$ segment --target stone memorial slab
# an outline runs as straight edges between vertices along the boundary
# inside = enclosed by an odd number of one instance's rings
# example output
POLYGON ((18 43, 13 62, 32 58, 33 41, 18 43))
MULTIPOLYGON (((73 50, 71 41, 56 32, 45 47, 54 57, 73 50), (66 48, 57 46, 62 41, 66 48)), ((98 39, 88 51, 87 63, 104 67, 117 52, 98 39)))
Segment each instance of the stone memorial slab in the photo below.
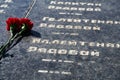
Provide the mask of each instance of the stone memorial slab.
MULTIPOLYGON (((6 53, 14 56, 12 57, 9 56, 4 58, 0 61, 0 80, 120 80, 120 35, 119 37, 120 31, 120 1, 118 0, 34 0, 35 4, 32 9, 28 16, 34 23, 34 27, 32 31, 30 36, 25 37, 10 50, 6 53)), ((5 20, 9 17, 24 17, 27 10, 33 0, 0 0, 0 33, 1 31, 0 38, 0 45, 4 44, 11 34, 5 30, 5 25, 6 27, 5 20)))

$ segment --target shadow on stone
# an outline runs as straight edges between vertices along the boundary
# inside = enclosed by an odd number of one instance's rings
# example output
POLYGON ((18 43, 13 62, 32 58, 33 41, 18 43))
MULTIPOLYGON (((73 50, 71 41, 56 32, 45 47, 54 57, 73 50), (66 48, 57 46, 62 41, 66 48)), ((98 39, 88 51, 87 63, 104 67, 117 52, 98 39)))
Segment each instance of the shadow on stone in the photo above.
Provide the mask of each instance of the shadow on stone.
POLYGON ((8 54, 7 52, 11 49, 22 40, 23 37, 26 37, 31 35, 32 36, 36 37, 41 38, 41 34, 37 32, 32 30, 28 35, 28 33, 22 36, 20 36, 17 38, 16 39, 10 46, 9 44, 9 46, 5 52, 4 56, 3 54, 2 57, 1 56, 0 61, 2 58, 9 57, 14 57, 14 54, 8 54), (7 53, 7 54, 6 55, 6 53, 7 53))
POLYGON ((31 30, 33 31, 31 31, 31 36, 32 36, 36 37, 41 38, 41 34, 36 31, 31 30))

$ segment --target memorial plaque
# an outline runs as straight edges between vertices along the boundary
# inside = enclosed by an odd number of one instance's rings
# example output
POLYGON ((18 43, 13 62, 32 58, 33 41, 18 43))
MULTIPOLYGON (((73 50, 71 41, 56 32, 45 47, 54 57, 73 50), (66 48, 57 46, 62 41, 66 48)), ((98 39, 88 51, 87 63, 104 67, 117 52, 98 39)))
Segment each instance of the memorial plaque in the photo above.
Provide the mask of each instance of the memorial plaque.
MULTIPOLYGON (((0 80, 120 80, 120 35, 119 37, 120 31, 120 1, 118 0, 36 0, 35 4, 30 13, 28 17, 34 21, 34 27, 32 31, 30 36, 23 37, 21 41, 17 44, 10 50, 6 53, 14 55, 12 57, 9 56, 2 59, 0 65, 0 80)), ((10 34, 5 30, 5 25, 6 27, 5 21, 9 16, 16 17, 24 17, 24 15, 32 1, 33 0, 1 0, 0 3, 0 33, 1 31, 0 38, 0 45, 4 44, 9 37, 10 34)))

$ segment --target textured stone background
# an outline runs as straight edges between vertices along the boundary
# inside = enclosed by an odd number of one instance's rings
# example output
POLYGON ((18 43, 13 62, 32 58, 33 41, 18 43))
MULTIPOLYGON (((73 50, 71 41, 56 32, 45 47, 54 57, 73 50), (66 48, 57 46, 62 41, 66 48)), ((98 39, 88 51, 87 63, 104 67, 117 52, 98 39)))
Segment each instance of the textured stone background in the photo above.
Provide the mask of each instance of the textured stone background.
MULTIPOLYGON (((48 7, 51 0, 37 0, 37 1, 34 7, 29 16, 29 18, 33 20, 35 25, 34 26, 31 36, 25 37, 16 45, 9 51, 8 50, 8 54, 12 54, 15 56, 13 57, 7 57, 1 60, 0 67, 0 80, 120 80, 120 49, 102 48, 96 48, 98 47, 91 48, 87 46, 85 47, 77 46, 73 47, 58 45, 35 44, 31 43, 33 37, 38 38, 54 40, 56 39, 65 40, 73 40, 73 39, 77 41, 88 41, 105 42, 120 43, 120 35, 119 37, 120 31, 120 25, 111 25, 99 24, 99 26, 103 29, 100 31, 88 31, 80 30, 82 31, 74 30, 71 31, 67 30, 61 30, 45 28, 39 28, 39 24, 43 22, 42 19, 45 16, 53 17, 58 18, 62 17, 66 18, 70 17, 77 18, 100 19, 105 20, 120 20, 120 0, 88 0, 57 0, 55 1, 67 1, 80 2, 78 1, 85 2, 90 2, 95 3, 93 2, 98 2, 102 3, 101 10, 102 8, 102 12, 80 12, 85 15, 81 16, 74 16, 60 15, 58 14, 59 10, 48 10, 47 7, 48 7), (27 52, 27 50, 31 45, 40 47, 53 48, 58 48, 62 49, 63 48, 68 49, 89 50, 96 49, 100 51, 100 56, 98 57, 85 57, 77 55, 77 56, 62 55, 42 54, 34 52, 27 52), (55 74, 46 73, 46 74, 42 73, 38 73, 38 70, 42 70, 40 69, 51 71, 49 70, 58 71, 66 71, 71 72, 71 75, 55 74), (44 62, 41 60, 45 58, 68 60, 72 60, 76 63, 68 64, 70 63, 47 62, 44 62), (62 32, 78 32, 79 36, 62 35, 56 36, 51 33, 55 31, 62 32), (76 65, 77 61, 81 63, 81 65, 76 65)), ((4 9, 5 13, 0 14, 0 33, 1 31, 0 38, 0 45, 4 44, 9 37, 10 33, 5 30, 5 20, 9 17, 23 17, 25 12, 30 4, 31 0, 15 0, 11 3, 5 3, 5 0, 0 0, 0 5, 4 4, 8 4, 8 8, 0 8, 0 9, 4 9)), ((68 24, 69 23, 64 23, 64 24, 68 24)))

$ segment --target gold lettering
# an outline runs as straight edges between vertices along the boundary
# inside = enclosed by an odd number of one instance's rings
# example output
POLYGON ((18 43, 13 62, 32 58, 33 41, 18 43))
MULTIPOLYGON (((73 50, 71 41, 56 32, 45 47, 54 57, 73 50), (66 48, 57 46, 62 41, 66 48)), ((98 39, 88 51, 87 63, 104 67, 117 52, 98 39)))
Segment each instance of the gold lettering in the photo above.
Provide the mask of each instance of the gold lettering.
POLYGON ((74 27, 71 25, 66 25, 65 27, 68 29, 72 29, 74 27))
POLYGON ((98 26, 94 27, 93 26, 93 30, 101 30, 100 27, 96 27, 98 26))
POLYGON ((106 47, 112 47, 113 49, 114 45, 113 43, 108 43, 107 42, 106 47))
POLYGON ((80 51, 80 55, 84 56, 88 56, 89 55, 89 51, 80 51))
POLYGON ((62 29, 63 27, 64 29, 64 25, 57 25, 56 28, 62 29))
POLYGON ((42 53, 46 53, 47 51, 47 49, 45 48, 40 48, 39 47, 38 52, 42 53))
POLYGON ((70 10, 70 8, 68 7, 63 7, 63 10, 70 10))
POLYGON ((63 49, 59 50, 58 49, 58 54, 67 54, 67 50, 63 49))
POLYGON ((73 19, 73 22, 81 22, 81 19, 73 19))
POLYGON ((82 26, 74 26, 74 29, 82 29, 82 26))
POLYGON ((91 42, 90 41, 89 46, 95 46, 95 42, 91 42))
POLYGON ((94 12, 95 11, 101 11, 101 9, 99 8, 95 8, 94 12))
POLYGON ((83 29, 87 30, 91 30, 91 27, 89 26, 84 26, 83 29))
POLYGON ((106 24, 113 24, 113 21, 106 21, 106 24))
POLYGON ((91 20, 91 23, 97 23, 97 20, 91 20))
POLYGON ((48 21, 55 21, 55 18, 49 18, 48 21))
POLYGON ((74 3, 73 1, 72 5, 80 5, 78 3, 74 3))
POLYGON ((54 40, 50 43, 55 44, 59 44, 59 40, 54 40))
POLYGON ((49 4, 48 9, 55 9, 55 6, 51 5, 50 6, 49 4))
POLYGON ((43 21, 45 21, 50 17, 45 17, 44 16, 43 21))
POLYGON ((86 5, 90 6, 94 6, 94 3, 89 3, 86 5))
POLYGON ((63 8, 58 6, 54 9, 60 10, 63 8))
POLYGON ((41 43, 46 44, 50 43, 49 42, 49 40, 45 39, 41 41, 41 43))
POLYGON ((103 4, 99 3, 96 3, 95 6, 101 6, 103 4))
POLYGON ((85 44, 88 42, 79 41, 80 45, 85 46, 85 44))
POLYGON ((65 2, 65 5, 71 5, 71 2, 65 2))
POLYGON ((67 19, 67 22, 72 22, 72 19, 67 19))
POLYGON ((51 1, 50 4, 56 4, 56 1, 51 1))
POLYGON ((77 42, 76 41, 68 41, 68 45, 75 45, 73 46, 77 45, 77 42))
POLYGON ((92 8, 86 8, 86 11, 94 11, 94 9, 92 8))
POLYGON ((85 8, 78 8, 79 11, 85 11, 85 8))
POLYGON ((78 51, 76 50, 69 50, 68 54, 71 55, 77 55, 78 53, 78 51))
POLYGON ((83 19, 84 22, 87 23, 91 20, 88 19, 83 19))
POLYGON ((106 22, 104 21, 98 20, 98 23, 100 23, 104 24, 106 22))
POLYGON ((33 38, 32 44, 33 43, 40 43, 41 39, 37 38, 33 38))
POLYGON ((56 21, 62 22, 60 21, 64 22, 67 20, 65 18, 61 18, 56 21))
POLYGON ((49 24, 48 27, 50 28, 54 28, 55 26, 55 24, 49 24))
POLYGON ((62 2, 58 2, 58 4, 65 4, 62 2))
POLYGON ((114 24, 120 24, 120 21, 115 21, 114 24))
POLYGON ((68 41, 64 40, 59 43, 62 45, 64 45, 68 43, 66 42, 68 41))
POLYGON ((52 54, 56 54, 57 53, 57 49, 50 49, 46 52, 52 54))
POLYGON ((80 5, 85 5, 87 3, 81 2, 80 1, 80 5))
POLYGON ((91 56, 99 56, 99 52, 97 51, 91 51, 91 56))
POLYGON ((40 27, 47 27, 47 24, 46 23, 42 23, 41 22, 40 27))
POLYGON ((71 10, 77 10, 77 8, 75 7, 71 7, 71 10))
POLYGON ((37 50, 37 47, 31 46, 27 49, 27 52, 33 52, 37 50))
POLYGON ((98 47, 102 46, 100 47, 103 47, 106 45, 103 43, 96 43, 96 46, 98 47))
POLYGON ((120 44, 116 44, 116 48, 120 48, 120 44))

